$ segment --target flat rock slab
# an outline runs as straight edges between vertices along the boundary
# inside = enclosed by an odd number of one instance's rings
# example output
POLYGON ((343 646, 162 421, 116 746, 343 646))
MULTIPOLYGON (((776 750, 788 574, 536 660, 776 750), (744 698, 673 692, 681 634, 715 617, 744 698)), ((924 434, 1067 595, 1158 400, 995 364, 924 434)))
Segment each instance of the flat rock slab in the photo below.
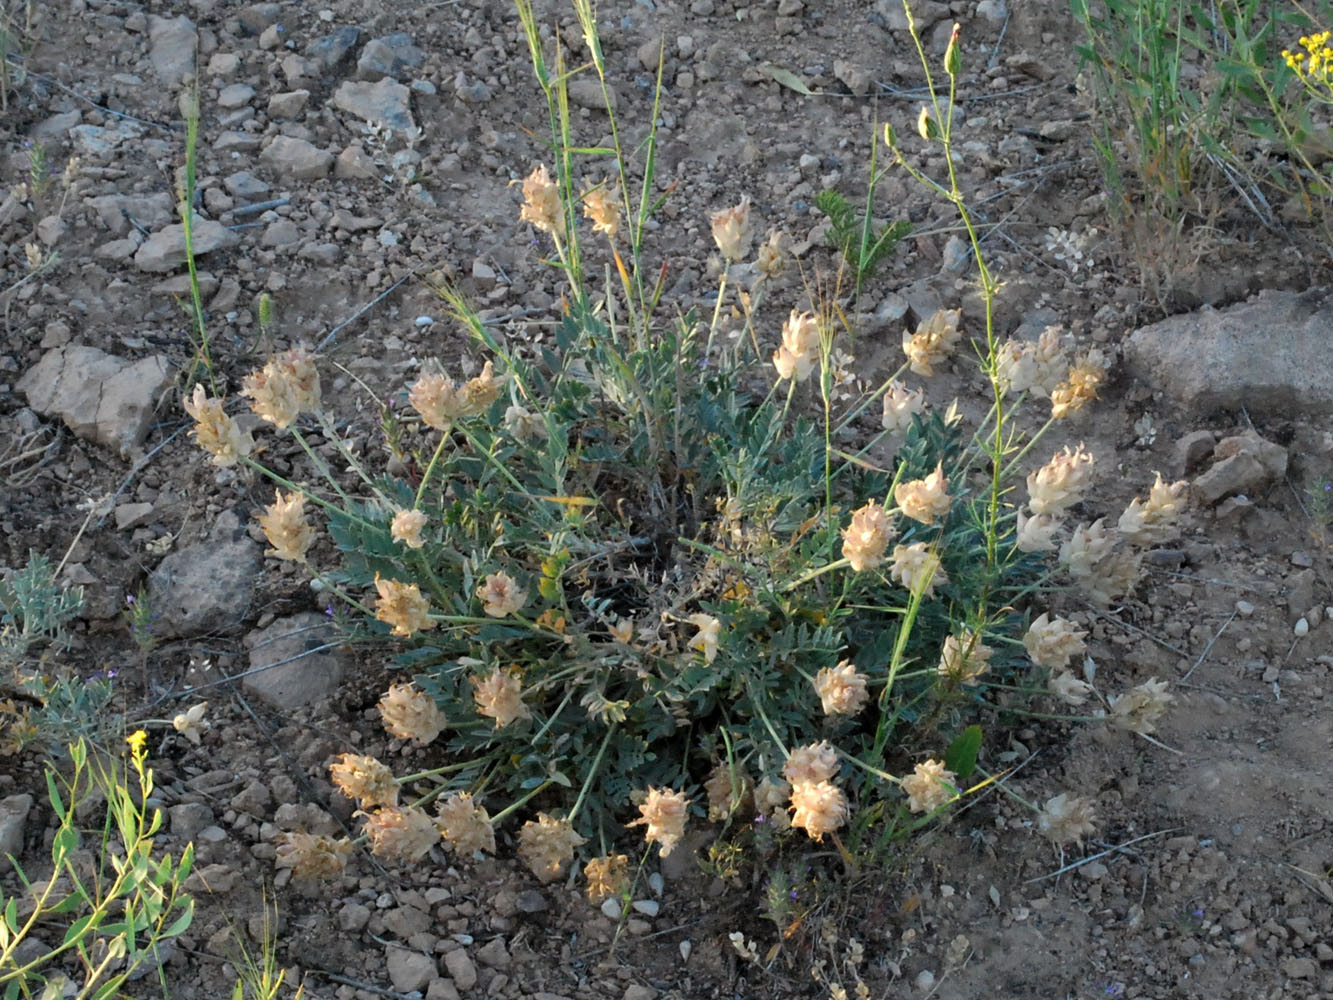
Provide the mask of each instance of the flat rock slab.
POLYGON ((410 88, 385 77, 375 83, 346 81, 339 86, 331 100, 333 106, 365 120, 400 132, 416 128, 410 109, 410 88))
POLYGON ((1300 293, 1266 290, 1245 303, 1222 310, 1205 309, 1140 328, 1129 337, 1124 346, 1125 364, 1132 375, 1164 393, 1182 407, 1197 412, 1236 409, 1273 416, 1326 415, 1333 410, 1333 368, 1328 361, 1329 344, 1333 344, 1333 289, 1323 288, 1300 293))
POLYGON ((237 510, 227 510, 219 516, 206 541, 177 551, 166 557, 149 576, 150 604, 159 614, 159 626, 166 637, 185 637, 224 632, 240 624, 253 601, 257 578, 262 565, 261 547, 248 536, 244 517, 237 510))
POLYGON ((335 692, 345 672, 347 655, 340 646, 338 628, 325 616, 314 611, 275 620, 265 628, 251 632, 244 640, 249 652, 250 671, 242 682, 245 691, 281 710, 322 700, 335 692))
MULTIPOLYGON (((172 270, 186 263, 186 242, 184 224, 172 224, 156 232, 140 246, 134 257, 134 262, 141 270, 149 272, 164 272, 172 270)), ((194 254, 198 257, 217 250, 234 246, 240 241, 238 235, 216 221, 197 219, 192 224, 191 240, 194 254)))
POLYGON ((260 155, 260 161, 281 174, 297 179, 319 179, 328 175, 334 160, 333 154, 317 147, 306 140, 279 135, 271 142, 260 155))
POLYGON ((173 371, 168 359, 157 355, 131 362, 86 345, 66 345, 50 349, 17 383, 17 388, 27 396, 30 407, 45 416, 59 416, 77 436, 111 448, 123 457, 142 444, 150 426, 155 403, 172 379, 173 371))

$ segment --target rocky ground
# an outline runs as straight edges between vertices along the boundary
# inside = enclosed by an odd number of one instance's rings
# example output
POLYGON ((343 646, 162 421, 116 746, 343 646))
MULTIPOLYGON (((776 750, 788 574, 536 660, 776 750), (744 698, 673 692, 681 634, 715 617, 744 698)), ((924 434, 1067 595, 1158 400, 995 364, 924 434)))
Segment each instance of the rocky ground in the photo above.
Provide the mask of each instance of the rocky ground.
MULTIPOLYGON (((88 594, 65 664, 85 678, 114 672, 115 707, 133 721, 170 715, 207 696, 211 725, 199 747, 170 732, 150 744, 172 851, 195 841, 200 914, 165 966, 172 997, 218 997, 235 937, 259 931, 265 883, 276 886, 280 959, 311 998, 824 996, 864 983, 870 997, 1333 998, 1330 716, 1323 703, 1333 661, 1327 522, 1314 502, 1333 475, 1329 253, 1298 225, 1267 232, 1225 201, 1206 230, 1143 236, 1111 216, 1089 137, 1069 14, 1061 2, 927 1, 916 10, 930 51, 940 53, 955 19, 963 25, 965 75, 956 108, 965 185, 1002 287, 998 330, 1030 336, 1057 322, 1118 358, 1107 398, 1070 433, 1099 455, 1097 513, 1113 516, 1160 471, 1192 480, 1191 519, 1178 545, 1157 551, 1134 599, 1105 613, 1066 608, 1090 629, 1099 674, 1125 686, 1158 676, 1178 697, 1153 744, 1102 727, 1034 722, 988 752, 1029 802, 1069 789, 1096 797, 1099 833, 1066 873, 1023 805, 994 790, 913 846, 894 868, 795 899, 786 928, 756 916, 761 886, 716 878, 682 849, 647 880, 625 921, 592 907, 572 888, 538 886, 503 844, 500 858, 460 870, 444 864, 385 869, 368 856, 323 890, 300 890, 272 867, 279 831, 350 823, 350 807, 327 783, 329 757, 353 748, 413 769, 424 753, 387 742, 373 706, 387 684, 389 655, 343 649, 307 583, 264 555, 251 512, 271 499, 262 484, 207 464, 191 443, 178 395, 191 354, 182 232, 174 208, 185 148, 181 100, 197 77, 201 117, 194 238, 216 370, 234 383, 277 345, 316 344, 347 436, 373 444, 380 397, 399 392, 429 357, 458 361, 465 346, 423 277, 450 278, 505 330, 550 314, 560 290, 518 214, 517 180, 542 159, 544 116, 516 13, 507 2, 145 5, 77 0, 41 11, 0 124, 0 153, 11 192, 0 205, 4 323, 0 351, 0 566, 20 567, 35 549, 88 594), (155 649, 141 657, 121 613, 141 587, 154 612, 155 649), (272 331, 260 330, 256 301, 267 291, 277 307, 272 331), (761 959, 748 962, 729 939, 738 931, 761 959), (50 262, 29 275, 26 247, 50 262)), ((863 197, 873 123, 914 121, 923 79, 896 3, 615 0, 598 11, 619 117, 633 142, 649 117, 659 51, 664 53, 659 174, 669 197, 646 252, 667 271, 669 302, 710 305, 718 267, 706 217, 749 193, 765 226, 786 232, 800 264, 766 300, 771 330, 837 262, 812 198, 826 186, 863 197)), ((869 381, 896 364, 901 328, 945 305, 981 315, 949 206, 891 175, 877 204, 916 229, 856 302, 858 366, 869 381)), ((0 765, 0 846, 36 864, 50 835, 37 758, 21 754, 0 765)), ((570 87, 579 141, 606 141, 600 96, 578 78, 570 87)), ((977 386, 963 359, 931 386, 942 403, 977 386)), ((537 9, 575 54, 581 44, 568 9, 552 1, 537 9)))

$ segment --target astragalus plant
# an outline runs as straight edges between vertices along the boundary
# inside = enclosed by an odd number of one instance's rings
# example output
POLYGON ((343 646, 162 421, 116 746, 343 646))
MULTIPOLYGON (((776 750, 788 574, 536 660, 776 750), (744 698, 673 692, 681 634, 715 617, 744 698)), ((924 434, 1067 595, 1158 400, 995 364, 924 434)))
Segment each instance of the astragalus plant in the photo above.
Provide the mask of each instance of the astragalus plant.
MULTIPOLYGON (((636 149, 580 147, 572 133, 565 86, 571 74, 605 72, 595 23, 587 3, 575 3, 588 62, 573 69, 520 1, 537 81, 548 102, 552 132, 545 162, 523 166, 514 214, 534 230, 565 287, 548 324, 507 330, 484 322, 455 289, 440 288, 471 344, 469 379, 436 366, 393 392, 381 456, 355 455, 325 411, 315 359, 298 348, 278 356, 243 382, 253 411, 309 454, 308 480, 268 470, 223 403, 197 387, 187 406, 215 463, 248 466, 278 487, 260 522, 276 557, 303 563, 329 593, 362 616, 361 634, 401 644, 404 675, 379 704, 392 737, 436 744, 444 761, 434 770, 400 778, 374 757, 345 754, 333 766, 333 782, 360 803, 371 848, 383 857, 418 859, 442 842, 463 858, 513 845, 542 881, 562 877, 582 847, 593 894, 616 892, 626 876, 626 857, 609 851, 628 825, 667 854, 704 817, 836 839, 849 824, 891 838, 925 822, 967 792, 994 692, 1036 688, 1070 660, 1082 640, 1068 623, 1044 618, 1025 644, 1027 607, 1058 579, 1043 552, 1057 549, 1076 582, 1101 599, 1125 592, 1138 568, 1122 532, 1099 522, 1066 528, 1063 515, 1087 496, 1092 458, 1072 448, 1032 475, 1026 509, 1013 492, 1032 441, 1091 402, 1106 368, 1095 350, 1074 357, 1058 329, 1031 343, 997 344, 992 328, 965 330, 958 310, 944 310, 904 334, 904 362, 872 391, 848 395, 837 380, 838 303, 793 308, 779 330, 759 308, 784 267, 780 237, 757 243, 749 200, 710 214, 720 260, 717 299, 704 314, 664 299, 665 275, 644 239, 656 208, 653 132, 636 149), (928 408, 916 380, 965 361, 970 342, 995 397, 979 427, 928 408), (340 476, 310 443, 312 429, 342 453, 340 476), (336 567, 311 560, 322 532, 338 550, 336 567)), ((303 875, 341 871, 349 844, 298 833, 280 851, 280 863, 303 875)), ((950 143, 948 119, 921 128, 929 143, 950 143)), ((1161 504, 1135 522, 1147 531, 1161 504)))

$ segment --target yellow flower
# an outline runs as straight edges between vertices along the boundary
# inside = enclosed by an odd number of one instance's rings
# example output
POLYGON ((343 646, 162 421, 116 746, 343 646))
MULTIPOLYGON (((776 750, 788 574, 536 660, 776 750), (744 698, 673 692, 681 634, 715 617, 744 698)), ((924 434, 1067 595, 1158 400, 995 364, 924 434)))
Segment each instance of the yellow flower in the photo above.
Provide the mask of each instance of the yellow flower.
POLYGON ((423 744, 431 743, 447 725, 447 720, 435 701, 411 683, 393 684, 378 703, 382 722, 387 732, 397 739, 410 740, 414 739, 423 744))
POLYGON ((524 202, 520 212, 520 220, 531 223, 536 228, 556 237, 563 237, 565 232, 565 221, 560 202, 558 187, 543 164, 536 167, 522 183, 524 202))
POLYGON ((418 631, 432 629, 435 624, 429 617, 429 601, 421 594, 418 585, 383 579, 377 572, 375 580, 378 597, 375 603, 375 615, 378 620, 391 626, 393 635, 406 638, 418 631))
POLYGON ((659 842, 661 857, 667 857, 683 837, 688 807, 688 800, 684 793, 669 789, 660 790, 649 787, 644 802, 639 806, 640 818, 627 824, 627 827, 646 825, 645 839, 647 843, 659 842))
POLYGON ((725 259, 733 263, 739 262, 748 252, 751 237, 749 218, 750 201, 748 195, 744 195, 739 204, 731 208, 713 213, 710 218, 713 238, 725 259))
POLYGON ((196 441, 201 448, 213 456, 213 464, 224 467, 232 466, 251 453, 254 443, 250 435, 241 431, 238 424, 226 414, 222 400, 207 398, 204 385, 196 383, 191 399, 184 400, 184 409, 197 422, 194 430, 196 441))
POLYGON ((147 732, 141 729, 129 735, 125 738, 133 757, 141 759, 145 754, 145 750, 147 738, 147 732))
POLYGON ((288 493, 285 500, 281 492, 275 490, 275 500, 257 519, 272 548, 269 553, 280 559, 304 563, 308 551, 314 540, 314 531, 304 518, 305 494, 298 492, 288 493))
POLYGON ((486 615, 495 618, 504 618, 519 611, 525 604, 527 595, 507 573, 496 572, 485 577, 481 586, 477 588, 476 595, 483 600, 483 610, 486 615))
POLYGON ((561 877, 576 848, 587 841, 574 831, 568 820, 557 820, 544 813, 539 813, 536 822, 527 821, 519 831, 519 854, 540 882, 547 884, 561 877))
POLYGON ((880 565, 889 542, 895 533, 885 509, 874 500, 853 513, 849 526, 842 533, 843 539, 842 554, 847 560, 853 572, 872 570, 880 565))
POLYGON ((690 649, 702 651, 706 662, 710 664, 714 661, 717 655, 721 624, 717 618, 703 613, 697 613, 690 616, 689 621, 698 628, 698 632, 691 640, 689 644, 690 649))
POLYGON ((599 904, 608 898, 620 896, 629 889, 628 857, 622 854, 594 858, 585 865, 584 874, 587 881, 586 895, 590 902, 599 904))
POLYGON ((357 802, 360 808, 364 809, 379 805, 392 806, 398 803, 399 786, 391 770, 385 765, 373 757, 348 753, 340 755, 330 767, 330 780, 343 794, 357 802))
POLYGON ((397 541, 401 542, 411 549, 421 549, 425 544, 421 536, 421 532, 427 523, 427 517, 422 511, 415 509, 405 509, 397 512, 391 522, 390 531, 392 538, 397 541))
POLYGON ((936 518, 946 516, 951 506, 951 498, 948 492, 948 483, 942 472, 942 463, 938 463, 936 469, 924 479, 901 483, 894 489, 894 499, 905 516, 931 526, 936 518))
POLYGON ((497 730, 519 720, 531 718, 531 713, 522 700, 522 690, 520 674, 516 666, 506 670, 496 669, 485 678, 472 678, 471 682, 474 687, 474 698, 479 714, 495 719, 497 730))
POLYGON ((791 791, 791 826, 804 829, 811 838, 821 842, 824 833, 831 833, 846 823, 849 812, 847 801, 842 791, 829 781, 813 782, 794 782, 791 791))
POLYGON ((610 239, 614 239, 618 231, 620 222, 618 205, 613 192, 609 185, 603 184, 584 192, 582 198, 585 216, 593 222, 594 232, 602 232, 610 239))
POLYGON ((463 857, 473 857, 479 850, 494 854, 496 850, 494 830, 486 810, 473 802, 472 796, 465 792, 455 792, 440 802, 437 807, 438 815, 435 824, 442 838, 446 841, 463 857))
POLYGON ((195 745, 200 745, 202 732, 208 728, 208 724, 204 717, 207 707, 207 702, 202 702, 193 706, 184 713, 178 713, 173 719, 173 728, 187 738, 195 745))
POLYGON ((827 715, 855 715, 863 709, 869 698, 867 687, 868 677, 858 672, 850 661, 841 661, 836 668, 825 667, 819 671, 813 681, 814 688, 821 701, 823 712, 827 715))
POLYGON ((954 784, 957 776, 940 762, 932 759, 916 765, 913 774, 900 778, 900 786, 909 797, 908 803, 911 813, 930 812, 951 801, 958 795, 959 790, 954 784))

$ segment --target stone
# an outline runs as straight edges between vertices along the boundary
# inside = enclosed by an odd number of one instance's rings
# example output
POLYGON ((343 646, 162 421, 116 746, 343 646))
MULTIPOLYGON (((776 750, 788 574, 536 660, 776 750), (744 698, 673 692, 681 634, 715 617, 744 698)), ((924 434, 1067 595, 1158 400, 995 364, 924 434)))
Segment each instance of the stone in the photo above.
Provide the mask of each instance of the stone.
POLYGON ((439 978, 433 981, 428 988, 424 1000, 460 1000, 461 996, 456 986, 448 979, 439 978))
POLYGON ((1301 293, 1267 290, 1244 303, 1221 310, 1207 308, 1140 328, 1125 341, 1124 356, 1129 373, 1166 393, 1177 404, 1195 414, 1244 407, 1253 416, 1262 415, 1285 419, 1298 415, 1324 416, 1333 409, 1333 369, 1326 362, 1328 345, 1333 341, 1333 290, 1326 287, 1301 293))
POLYGON ((216 153, 237 152, 252 152, 258 149, 260 144, 260 136, 240 131, 229 130, 221 132, 213 143, 213 148, 216 153))
POLYGON ((232 798, 229 803, 231 808, 255 817, 263 817, 271 802, 271 794, 267 786, 262 781, 254 780, 232 798))
POLYGON ((868 94, 874 82, 872 73, 862 65, 843 59, 834 59, 833 69, 835 77, 843 83, 854 96, 860 97, 868 94))
POLYGON ((512 958, 507 949, 505 939, 501 937, 496 937, 477 950, 476 957, 482 963, 492 968, 504 971, 512 966, 512 958))
POLYGON ((318 179, 327 176, 334 162, 333 154, 315 146, 307 140, 281 135, 274 138, 260 156, 260 161, 277 172, 296 179, 318 179))
POLYGON ((364 47, 357 64, 356 77, 361 80, 374 81, 386 78, 398 79, 410 70, 417 68, 425 61, 426 53, 414 45, 412 37, 404 32, 370 40, 364 47))
POLYGON ((388 127, 397 132, 409 131, 416 127, 410 108, 410 92, 407 87, 391 79, 385 78, 373 83, 345 81, 337 88, 330 102, 333 107, 359 117, 365 121, 388 127))
POLYGON ((249 651, 250 671, 242 682, 245 691, 276 707, 284 709, 317 701, 333 693, 347 669, 347 653, 337 644, 339 635, 332 622, 325 616, 316 612, 306 612, 276 620, 263 629, 253 631, 243 640, 249 651))
POLYGON ((358 902, 350 902, 343 905, 338 914, 338 924, 341 929, 348 932, 357 932, 364 928, 369 921, 371 913, 368 907, 358 902))
MULTIPOLYGON (((135 264, 141 270, 149 272, 164 272, 173 270, 186 263, 186 243, 185 228, 183 224, 174 224, 165 227, 152 234, 139 248, 134 257, 135 264)), ((196 217, 192 224, 191 245, 196 258, 220 249, 229 248, 239 243, 239 236, 219 222, 196 217)))
POLYGON ((61 139, 72 129, 80 124, 82 113, 76 109, 55 115, 36 124, 29 130, 28 135, 34 139, 61 139))
POLYGON ((174 372, 169 358, 157 355, 131 362, 89 346, 69 344, 49 350, 18 382, 16 388, 27 395, 29 405, 44 416, 58 415, 77 436, 112 449, 124 457, 143 443, 151 423, 156 402, 172 380, 174 372))
POLYGON ((115 506, 114 515, 117 530, 122 531, 131 530, 144 524, 151 518, 154 508, 152 503, 128 503, 115 506))
POLYGON ((211 808, 204 803, 188 802, 173 806, 168 810, 169 828, 172 835, 184 840, 192 840, 201 830, 215 823, 215 817, 211 808))
POLYGON ((281 24, 275 24, 267 27, 260 34, 258 42, 260 49, 266 51, 274 51, 283 45, 285 30, 281 24))
POLYGON ((1291 956, 1281 961, 1280 968, 1283 974, 1294 979, 1313 979, 1317 978, 1319 970, 1318 964, 1312 959, 1306 956, 1291 956))
POLYGON ((171 19, 154 15, 149 17, 149 59, 155 73, 163 84, 171 88, 178 87, 195 69, 195 55, 198 45, 198 37, 193 23, 184 15, 171 19))
MULTIPOLYGON (((150 291, 154 294, 182 298, 190 296, 192 292, 190 274, 184 273, 160 281, 151 286, 150 291)), ((198 285, 201 297, 206 299, 215 293, 219 287, 219 281, 211 272, 197 271, 194 279, 198 285)))
POLYGON ((1186 434, 1177 441, 1173 453, 1172 473, 1177 478, 1192 473, 1212 453, 1216 443, 1216 435, 1210 430, 1196 430, 1186 434))
POLYGON ((319 64, 325 71, 335 70, 350 54, 360 38, 360 30, 353 26, 345 26, 331 34, 315 41, 306 47, 305 55, 319 64))
POLYGON ((228 865, 219 863, 213 863, 192 872, 185 884, 185 890, 196 895, 205 893, 224 894, 231 892, 235 887, 239 877, 235 869, 228 865))
POLYGON ((239 71, 241 63, 240 57, 235 53, 226 53, 218 52, 211 57, 207 67, 207 72, 212 76, 228 79, 235 75, 239 71))
MULTIPOLYGON (((927 34, 930 27, 950 13, 949 8, 937 0, 922 0, 912 3, 912 14, 921 35, 927 34)), ((875 0, 874 11, 887 29, 896 32, 908 32, 908 25, 903 5, 901 0, 875 0)))
POLYGON ((386 970, 393 988, 400 993, 406 993, 422 989, 435 974, 435 964, 432 958, 419 952, 393 947, 386 949, 386 970))
POLYGON ((359 143, 352 143, 341 152, 337 158, 334 172, 336 177, 354 179, 368 179, 376 176, 376 167, 374 161, 359 143))
POLYGON ((644 984, 633 983, 627 986, 622 996, 622 1000, 657 1000, 659 993, 657 990, 644 984))
POLYGON ((1284 477, 1287 471, 1288 458, 1286 449, 1276 443, 1268 441, 1253 431, 1248 431, 1242 434, 1228 437, 1218 442, 1213 451, 1214 460, 1223 460, 1238 455, 1244 454, 1255 458, 1263 468, 1267 477, 1274 479, 1284 477))
POLYGON ((529 889, 518 893, 516 900, 517 911, 528 915, 544 912, 548 909, 550 904, 545 896, 540 891, 529 889))
POLYGON ((86 204, 96 212, 100 220, 109 230, 118 235, 123 235, 129 231, 131 221, 149 229, 167 225, 173 217, 173 208, 170 197, 166 192, 157 192, 150 194, 117 194, 98 196, 87 199, 86 204))
POLYGON ((1252 455, 1236 455, 1217 463, 1194 480, 1191 485, 1195 494, 1211 505, 1224 498, 1237 494, 1248 494, 1259 488, 1267 478, 1263 467, 1252 455))
POLYGON ((604 97, 601 83, 595 76, 581 75, 568 81, 568 94, 571 105, 606 113, 608 100, 612 111, 616 110, 617 100, 615 89, 609 83, 604 97))
POLYGON ((467 991, 476 985, 478 976, 475 965, 470 957, 464 949, 458 948, 445 954, 444 959, 445 968, 457 988, 461 991, 467 991))
POLYGON ((249 200, 259 199, 271 191, 270 186, 248 171, 239 171, 228 176, 223 179, 224 186, 229 193, 238 198, 249 200))
POLYGON ((976 9, 976 13, 978 17, 996 26, 1002 25, 1009 16, 1008 8, 1004 0, 981 0, 976 9))
POLYGON ((287 219, 280 219, 267 226, 261 239, 261 245, 266 247, 281 248, 287 248, 297 245, 302 238, 302 232, 297 224, 287 219))
POLYGON ((205 540, 168 555, 148 577, 152 605, 160 614, 159 622, 165 636, 171 638, 226 632, 242 622, 253 600, 258 575, 262 565, 261 548, 249 537, 245 516, 233 509, 222 512, 205 540))
POLYGON ((131 122, 121 122, 113 127, 107 127, 81 124, 71 129, 69 135, 75 151, 81 156, 95 158, 107 156, 116 151, 123 142, 141 137, 144 130, 131 122))
POLYGON ((385 928, 397 938, 406 939, 430 929, 433 920, 429 914, 415 907, 409 906, 400 906, 385 912, 382 916, 385 928))
POLYGON ((267 108, 268 115, 273 119, 294 118, 303 112, 310 97, 310 91, 305 89, 298 89, 290 91, 271 95, 267 108))
POLYGON ((220 107, 227 109, 236 109, 248 104, 255 94, 254 88, 248 84, 236 83, 224 87, 219 93, 217 100, 220 107))
POLYGON ((33 795, 24 793, 8 796, 0 800, 0 872, 9 870, 10 863, 6 855, 13 855, 17 857, 22 855, 28 817, 34 802, 33 795))
POLYGON ((267 28, 277 23, 281 15, 281 6, 276 3, 258 3, 242 8, 237 15, 238 21, 244 33, 251 36, 256 36, 260 34, 267 28))

